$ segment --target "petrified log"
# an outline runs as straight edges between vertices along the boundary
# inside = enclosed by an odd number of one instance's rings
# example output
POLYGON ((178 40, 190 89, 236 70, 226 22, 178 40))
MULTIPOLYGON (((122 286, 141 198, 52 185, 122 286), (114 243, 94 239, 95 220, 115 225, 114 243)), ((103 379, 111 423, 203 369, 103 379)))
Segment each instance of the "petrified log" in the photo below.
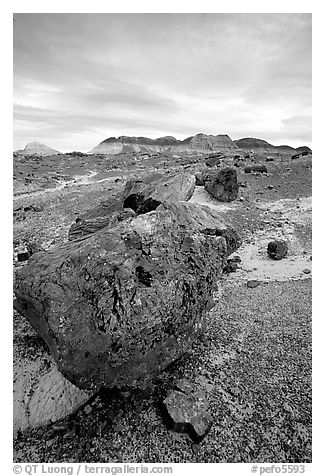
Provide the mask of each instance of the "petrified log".
POLYGON ((234 169, 230 168, 225 168, 217 172, 211 172, 209 176, 208 174, 205 178, 204 186, 205 190, 218 200, 227 202, 235 200, 238 196, 239 186, 237 180, 237 173, 234 169))
POLYGON ((124 192, 124 200, 123 207, 132 209, 138 214, 146 213, 155 209, 162 203, 168 202, 187 201, 192 197, 195 187, 195 176, 189 173, 182 173, 171 177, 164 177, 161 179, 148 183, 137 181, 131 181, 127 183, 124 192))
POLYGON ((67 243, 49 251, 34 254, 23 268, 18 271, 14 287, 17 311, 24 315, 47 344, 60 370, 67 379, 80 388, 95 389, 105 387, 144 386, 155 376, 189 349, 198 332, 204 329, 205 313, 211 305, 217 279, 226 263, 227 257, 240 246, 241 241, 236 231, 228 227, 211 207, 185 202, 161 204, 155 211, 122 221, 113 227, 107 227, 80 241, 67 243))
POLYGON ((97 231, 107 226, 111 226, 117 221, 123 220, 129 216, 132 211, 137 214, 146 213, 155 209, 162 203, 167 202, 186 201, 190 199, 194 192, 195 186, 195 177, 189 173, 183 173, 170 177, 163 176, 159 174, 152 174, 140 180, 132 180, 127 182, 124 191, 116 198, 107 200, 94 209, 82 216, 77 218, 76 222, 70 228, 68 236, 68 240, 75 240, 97 231), (129 209, 129 213, 124 213, 122 209, 129 209))

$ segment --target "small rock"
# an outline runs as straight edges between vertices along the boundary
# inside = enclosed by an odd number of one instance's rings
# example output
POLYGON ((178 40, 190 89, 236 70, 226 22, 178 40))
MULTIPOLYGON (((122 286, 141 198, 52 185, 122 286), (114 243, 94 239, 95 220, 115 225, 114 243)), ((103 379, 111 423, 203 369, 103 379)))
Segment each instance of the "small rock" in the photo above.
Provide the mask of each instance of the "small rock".
POLYGON ((308 269, 304 269, 303 272, 303 273, 308 274, 312 273, 310 272, 312 271, 308 269))
POLYGON ((52 426, 52 430, 55 432, 63 431, 68 429, 69 427, 69 426, 68 422, 64 421, 60 422, 58 422, 54 425, 52 426))
POLYGON ((247 188, 247 182, 245 181, 240 181, 242 182, 238 182, 239 187, 246 188, 247 188))
POLYGON ((268 243, 267 250, 269 257, 275 260, 280 260, 284 258, 287 254, 288 250, 288 247, 286 242, 282 240, 275 240, 268 243))
POLYGON ((202 392, 198 387, 193 385, 189 381, 182 380, 176 384, 175 389, 169 391, 167 396, 163 402, 166 413, 165 414, 167 423, 174 431, 182 433, 188 433, 191 438, 196 442, 201 441, 210 429, 212 425, 212 417, 208 411, 208 401, 202 392))
POLYGON ((229 273, 236 272, 236 271, 238 268, 238 264, 239 263, 228 260, 227 265, 224 267, 223 272, 225 273, 229 273))
POLYGON ((256 280, 251 280, 247 282, 247 287, 250 288, 254 288, 258 287, 261 283, 260 281, 256 280))
POLYGON ((257 172, 260 173, 267 173, 267 168, 265 165, 258 164, 254 165, 247 166, 244 168, 244 172, 247 173, 257 172))
POLYGON ((228 262, 240 263, 241 261, 241 259, 239 255, 236 255, 228 259, 228 262))
POLYGON ((27 248, 25 247, 23 247, 18 250, 17 257, 18 262, 21 262, 29 260, 30 254, 27 248))

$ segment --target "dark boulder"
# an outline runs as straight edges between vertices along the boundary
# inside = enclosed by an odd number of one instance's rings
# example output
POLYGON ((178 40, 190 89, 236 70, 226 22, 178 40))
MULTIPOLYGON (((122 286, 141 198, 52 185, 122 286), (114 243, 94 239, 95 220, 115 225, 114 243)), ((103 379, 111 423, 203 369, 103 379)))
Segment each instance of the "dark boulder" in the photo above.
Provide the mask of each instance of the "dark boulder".
POLYGON ((80 388, 97 389, 107 387, 144 386, 172 362, 190 349, 192 342, 205 327, 205 313, 211 306, 217 280, 226 263, 227 257, 240 246, 241 241, 236 231, 227 226, 212 207, 184 202, 161 204, 155 211, 126 219, 111 227, 107 226, 82 240, 69 242, 47 251, 34 254, 25 266, 18 270, 14 286, 16 296, 15 309, 28 319, 33 327, 46 343, 60 370, 67 379, 80 388))
POLYGON ((284 258, 287 254, 288 250, 288 247, 286 242, 282 240, 275 240, 268 243, 267 250, 269 257, 275 260, 280 260, 284 258))
POLYGON ((205 162, 206 166, 211 167, 215 167, 220 165, 220 157, 210 157, 205 160, 205 162))
POLYGON ((201 172, 197 172, 196 174, 195 172, 195 177, 196 181, 195 185, 198 186, 204 186, 205 180, 204 174, 201 172))
POLYGON ((31 255, 27 247, 23 246, 17 250, 17 261, 20 262, 26 261, 29 259, 31 255))
POLYGON ((218 200, 221 201, 227 202, 235 200, 238 196, 239 186, 237 180, 237 174, 235 170, 231 168, 224 168, 218 172, 212 173, 206 178, 204 185, 205 190, 218 200))

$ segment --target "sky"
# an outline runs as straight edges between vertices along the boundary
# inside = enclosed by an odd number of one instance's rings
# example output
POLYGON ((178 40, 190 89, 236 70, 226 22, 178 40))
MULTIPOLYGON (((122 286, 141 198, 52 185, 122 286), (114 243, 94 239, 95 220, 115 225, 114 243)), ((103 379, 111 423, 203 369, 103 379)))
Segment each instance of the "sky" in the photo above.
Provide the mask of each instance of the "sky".
POLYGON ((28 142, 37 141, 64 152, 75 150, 88 151, 107 137, 126 135, 155 138, 168 135, 181 139, 200 133, 213 134, 228 134, 233 140, 245 137, 256 137, 277 145, 286 144, 296 147, 304 145, 311 146, 311 90, 312 74, 311 39, 312 35, 311 14, 306 13, 176 14, 81 14, 27 13, 14 15, 14 96, 14 149, 23 149, 28 142))

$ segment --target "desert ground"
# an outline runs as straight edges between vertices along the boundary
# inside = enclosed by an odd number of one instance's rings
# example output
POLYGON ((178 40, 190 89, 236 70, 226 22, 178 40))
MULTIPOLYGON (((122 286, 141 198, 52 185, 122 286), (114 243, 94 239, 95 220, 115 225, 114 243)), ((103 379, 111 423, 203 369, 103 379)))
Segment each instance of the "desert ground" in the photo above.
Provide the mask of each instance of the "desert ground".
MULTIPOLYGON (((270 154, 256 153, 241 161, 234 159, 232 153, 225 153, 219 168, 229 166, 235 168, 240 186, 238 199, 228 203, 215 201, 201 186, 197 186, 190 201, 215 207, 223 218, 239 232, 244 244, 235 252, 241 259, 238 269, 231 273, 223 273, 215 284, 214 305, 208 315, 208 332, 194 340, 191 352, 165 370, 146 391, 103 390, 88 397, 77 410, 61 420, 38 427, 17 429, 14 441, 14 458, 15 462, 185 462, 311 462, 311 280, 312 258, 311 225, 312 165, 311 154, 292 160, 291 154, 273 153, 273 160, 267 160, 270 154), (200 443, 193 442, 189 435, 170 430, 163 421, 160 403, 167 391, 179 377, 198 383, 207 395, 213 420, 211 429, 200 443), (266 253, 267 243, 273 239, 284 239, 288 244, 288 255, 280 261, 271 260, 266 253), (245 173, 244 166, 251 163, 266 164, 267 173, 245 173), (256 288, 247 287, 247 281, 258 281, 256 288)), ((77 217, 109 197, 114 197, 123 189, 128 179, 144 177, 149 173, 173 174, 185 170, 194 174, 204 167, 205 154, 130 154, 102 155, 64 154, 45 157, 14 157, 14 270, 26 265, 17 261, 17 253, 21 246, 27 246, 31 252, 50 249, 68 240, 68 230, 77 217)), ((36 361, 42 360, 44 366, 51 365, 45 346, 25 319, 14 310, 14 375, 17 380, 36 361)))

